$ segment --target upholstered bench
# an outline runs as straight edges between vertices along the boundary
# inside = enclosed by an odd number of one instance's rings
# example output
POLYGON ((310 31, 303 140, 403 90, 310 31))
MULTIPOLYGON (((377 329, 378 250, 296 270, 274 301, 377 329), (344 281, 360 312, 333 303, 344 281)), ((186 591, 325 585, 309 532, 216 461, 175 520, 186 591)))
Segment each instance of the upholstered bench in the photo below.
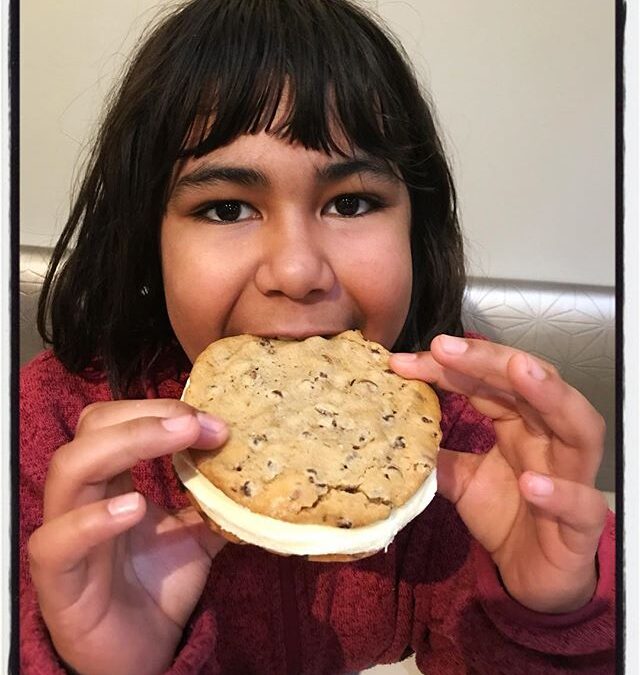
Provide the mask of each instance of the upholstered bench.
MULTIPOLYGON (((615 388, 614 289, 609 287, 586 286, 550 283, 470 278, 466 294, 463 317, 465 328, 484 334, 495 341, 525 350, 553 363, 568 382, 582 392, 606 419, 608 426, 605 457, 598 480, 600 489, 611 491, 615 489, 615 388)), ((35 323, 36 307, 51 249, 24 245, 20 250, 20 362, 25 363, 43 348, 35 323)))

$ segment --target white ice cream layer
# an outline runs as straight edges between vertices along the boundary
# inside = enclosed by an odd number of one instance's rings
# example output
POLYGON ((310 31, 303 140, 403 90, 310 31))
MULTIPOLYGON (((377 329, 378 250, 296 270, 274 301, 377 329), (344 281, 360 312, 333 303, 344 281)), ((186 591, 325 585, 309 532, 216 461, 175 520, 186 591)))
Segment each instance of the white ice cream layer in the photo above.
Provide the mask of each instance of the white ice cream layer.
POLYGON ((387 548, 399 531, 426 508, 435 495, 437 486, 435 469, 412 497, 403 505, 392 510, 386 520, 360 527, 349 529, 313 524, 300 524, 283 521, 253 512, 229 498, 198 471, 187 450, 174 455, 173 462, 180 479, 195 498, 205 514, 227 532, 246 542, 278 553, 300 555, 356 554, 372 552, 387 548))

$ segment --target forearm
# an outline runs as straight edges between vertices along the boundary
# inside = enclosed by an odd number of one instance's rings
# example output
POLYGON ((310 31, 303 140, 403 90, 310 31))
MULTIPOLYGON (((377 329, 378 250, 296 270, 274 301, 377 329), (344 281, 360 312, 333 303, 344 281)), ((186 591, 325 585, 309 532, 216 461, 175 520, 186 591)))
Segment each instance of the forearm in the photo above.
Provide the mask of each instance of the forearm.
MULTIPOLYGON (((20 672, 26 675, 74 675, 74 671, 65 664, 56 652, 40 613, 36 595, 32 587, 23 582, 20 597, 20 672)), ((161 675, 217 675, 221 673, 215 655, 216 650, 217 634, 215 618, 211 612, 206 610, 195 612, 186 629, 181 643, 171 666, 161 675)), ((126 650, 126 645, 121 646, 126 650)))
POLYGON ((598 579, 593 597, 583 606, 573 612, 562 614, 547 614, 531 611, 510 598, 500 582, 496 569, 487 553, 474 543, 472 548, 473 561, 476 571, 480 601, 484 611, 500 633, 510 640, 527 648, 553 655, 568 657, 591 657, 595 660, 597 655, 609 655, 612 673, 615 644, 615 517, 610 513, 601 538, 597 556, 598 579))
POLYGON ((470 668, 476 672, 545 673, 594 675, 615 672, 615 608, 613 520, 608 521, 598 554, 600 571, 596 593, 588 605, 570 614, 548 615, 528 610, 509 597, 500 583, 496 568, 488 554, 471 538, 451 505, 442 500, 432 506, 441 512, 429 530, 417 528, 412 541, 413 559, 421 548, 423 565, 406 571, 414 580, 414 620, 411 640, 421 672, 447 675, 467 673, 470 668))

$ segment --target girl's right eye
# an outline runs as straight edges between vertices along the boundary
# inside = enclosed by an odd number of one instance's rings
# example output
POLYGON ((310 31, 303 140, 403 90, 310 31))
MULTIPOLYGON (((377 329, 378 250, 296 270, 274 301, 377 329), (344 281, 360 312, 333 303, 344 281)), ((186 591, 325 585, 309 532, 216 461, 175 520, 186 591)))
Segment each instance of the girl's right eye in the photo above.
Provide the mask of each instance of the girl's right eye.
POLYGON ((207 204, 206 206, 198 210, 196 214, 199 218, 209 221, 227 223, 233 223, 238 221, 252 219, 259 215, 257 211, 247 203, 235 200, 224 200, 207 204))

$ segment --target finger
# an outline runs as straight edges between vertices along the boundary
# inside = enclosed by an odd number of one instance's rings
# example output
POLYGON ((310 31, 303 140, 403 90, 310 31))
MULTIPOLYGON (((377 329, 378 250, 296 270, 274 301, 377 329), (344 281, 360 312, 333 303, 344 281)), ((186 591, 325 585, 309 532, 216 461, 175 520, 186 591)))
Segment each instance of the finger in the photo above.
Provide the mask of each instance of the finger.
POLYGON ((524 399, 551 430, 571 447, 601 451, 604 437, 604 426, 602 418, 584 396, 562 379, 552 365, 519 350, 482 340, 466 339, 441 335, 432 340, 431 349, 434 359, 446 368, 455 370, 487 386, 501 389, 510 395, 524 399))
POLYGON ((456 337, 448 335, 438 335, 432 341, 430 347, 430 359, 415 358, 415 355, 399 354, 391 356, 391 363, 400 367, 412 367, 421 379, 443 380, 443 387, 449 389, 444 383, 447 377, 459 376, 451 382, 454 386, 471 387, 465 391, 457 392, 469 395, 474 392, 474 388, 482 384, 498 390, 509 390, 510 386, 506 372, 506 365, 509 359, 518 350, 484 340, 456 337))
POLYGON ((605 432, 605 423, 603 418, 580 392, 573 388, 560 377, 554 368, 525 353, 517 353, 512 356, 507 365, 508 375, 513 387, 538 413, 548 427, 569 446, 592 452, 598 459, 602 454, 605 432))
POLYGON ((394 355, 390 362, 395 371, 406 377, 425 379, 444 389, 465 395, 480 412, 496 419, 508 419, 514 415, 523 416, 534 432, 541 432, 544 424, 569 446, 601 453, 604 435, 603 419, 584 397, 561 378, 553 366, 518 350, 486 341, 439 335, 431 342, 431 352, 414 355, 394 355))
POLYGON ((176 417, 186 414, 195 414, 196 410, 185 402, 175 399, 144 399, 142 400, 123 400, 93 403, 85 407, 81 413, 76 426, 76 435, 89 431, 115 425, 130 420, 143 417, 163 417, 167 418, 176 417))
POLYGON ((437 492, 454 504, 456 504, 465 492, 467 487, 483 460, 483 456, 470 453, 459 452, 440 448, 437 455, 437 492))
POLYGON ((517 414, 517 401, 515 395, 491 385, 476 376, 466 374, 460 370, 459 363, 449 366, 439 363, 432 352, 421 352, 409 354, 395 354, 391 356, 389 363, 392 369, 401 376, 410 379, 419 379, 430 383, 444 390, 463 395, 467 397, 477 410, 493 419, 507 419, 517 414))
POLYGON ((32 534, 28 546, 30 570, 43 611, 58 611, 70 606, 78 599, 87 585, 89 569, 87 558, 93 548, 112 539, 141 521, 146 511, 146 502, 140 493, 133 492, 86 505, 78 509, 67 512, 43 525, 32 534))
POLYGON ((49 466, 44 495, 44 515, 45 521, 87 503, 103 499, 106 495, 108 481, 128 470, 141 460, 147 460, 181 450, 191 446, 201 445, 204 439, 208 448, 218 447, 226 440, 228 433, 226 427, 219 429, 214 425, 214 430, 203 427, 202 418, 194 413, 171 418, 150 417, 131 420, 108 427, 86 432, 58 450, 54 455, 49 466))
POLYGON ((525 499, 558 524, 560 534, 565 545, 570 552, 581 558, 595 555, 608 511, 608 506, 606 500, 601 492, 590 486, 552 476, 526 471, 519 477, 519 488, 525 499))
POLYGON ((214 558, 228 542, 228 540, 214 532, 195 508, 190 506, 178 511, 173 515, 186 525, 190 533, 211 558, 214 558))

